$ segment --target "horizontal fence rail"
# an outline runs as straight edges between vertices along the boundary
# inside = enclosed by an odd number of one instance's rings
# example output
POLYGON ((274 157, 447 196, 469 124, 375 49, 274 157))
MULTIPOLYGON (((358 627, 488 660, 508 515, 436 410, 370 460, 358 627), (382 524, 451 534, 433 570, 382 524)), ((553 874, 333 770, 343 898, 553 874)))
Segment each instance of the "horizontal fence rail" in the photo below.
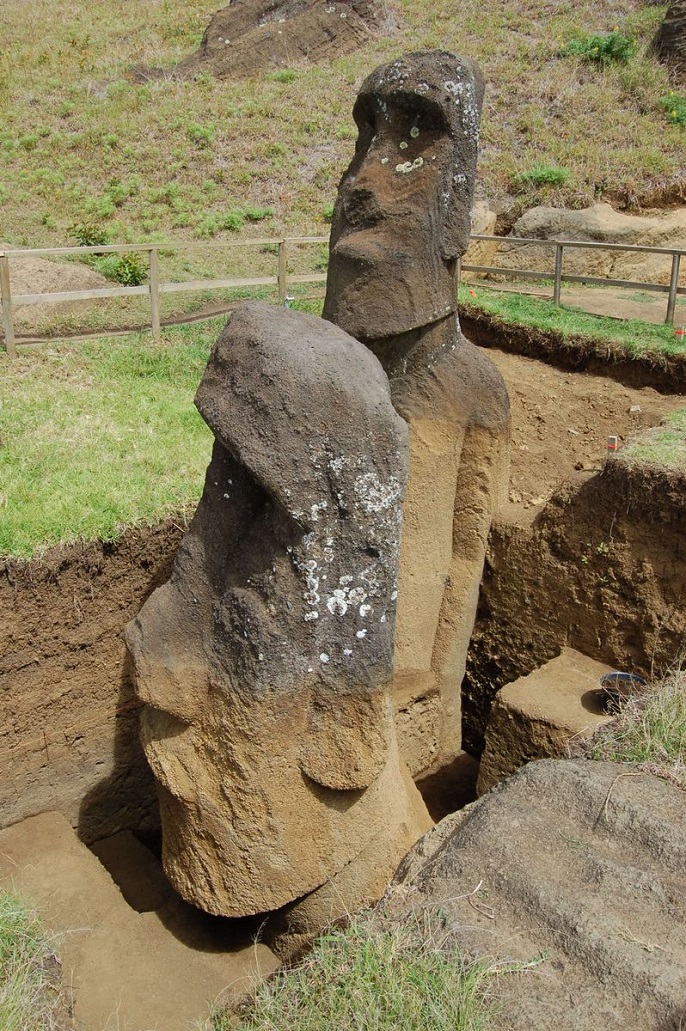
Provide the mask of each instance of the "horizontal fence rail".
MULTIPOLYGON (((289 304, 288 284, 325 283, 326 273, 289 274, 287 270, 288 246, 328 243, 328 237, 304 236, 300 237, 254 238, 231 241, 175 242, 147 244, 126 244, 24 249, 0 251, 0 298, 5 348, 10 357, 16 356, 16 344, 12 310, 14 305, 40 304, 148 295, 150 299, 150 325, 155 339, 160 339, 160 294, 276 285, 279 304, 289 304), (134 252, 148 254, 148 285, 109 287, 46 293, 12 294, 10 284, 10 264, 13 259, 31 257, 56 257, 93 254, 120 254, 134 252), (222 249, 272 246, 276 248, 276 275, 258 277, 202 279, 180 282, 160 282, 159 271, 160 252, 199 249, 222 249)), ((488 234, 473 234, 470 240, 525 247, 544 247, 554 251, 554 269, 541 270, 470 264, 458 260, 458 277, 467 272, 521 279, 553 281, 552 302, 559 306, 562 283, 575 283, 636 289, 667 294, 666 324, 673 324, 677 297, 686 295, 686 287, 679 286, 681 260, 686 254, 686 249, 616 244, 599 242, 495 236, 488 234), (563 272, 564 251, 577 250, 603 250, 671 256, 670 285, 563 272)))

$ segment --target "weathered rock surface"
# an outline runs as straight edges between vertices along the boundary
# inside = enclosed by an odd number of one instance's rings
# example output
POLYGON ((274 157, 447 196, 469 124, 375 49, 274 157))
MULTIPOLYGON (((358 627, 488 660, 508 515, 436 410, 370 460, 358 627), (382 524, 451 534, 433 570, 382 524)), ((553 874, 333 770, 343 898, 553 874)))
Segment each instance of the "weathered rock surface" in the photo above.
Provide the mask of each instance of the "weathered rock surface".
POLYGON ((464 949, 497 964, 522 964, 522 972, 502 976, 499 1027, 506 1029, 554 1028, 558 1031, 627 1031, 665 1031, 681 1027, 686 1013, 686 917, 683 903, 686 865, 686 795, 668 783, 615 764, 546 760, 529 765, 466 810, 446 819, 418 843, 400 867, 386 912, 400 914, 419 909, 438 911, 451 937, 464 949))
MULTIPOLYGON (((377 359, 359 343, 321 319, 255 302, 241 307, 217 341, 195 400, 216 439, 202 500, 180 549, 169 582, 153 594, 126 632, 134 662, 138 696, 148 704, 141 720, 144 748, 160 789, 164 870, 183 897, 209 912, 233 916, 273 910, 321 887, 375 842, 380 863, 368 876, 388 878, 403 853, 431 822, 399 759, 387 685, 391 672, 402 496, 407 471, 407 429, 392 407, 387 379, 377 359)), ((361 873, 356 897, 365 900, 374 889, 361 873)))
POLYGON ((236 0, 228 6, 217 12, 212 18, 205 32, 199 50, 177 66, 176 74, 185 75, 207 70, 220 78, 243 78, 263 73, 265 69, 278 69, 292 66, 306 60, 317 62, 341 56, 358 48, 370 39, 370 29, 381 26, 382 5, 371 0, 236 0))
POLYGON ((380 359, 390 379, 393 403, 410 428, 410 475, 404 506, 393 690, 401 752, 415 775, 455 758, 460 752, 460 688, 476 605, 490 520, 506 493, 509 457, 509 408, 506 390, 496 368, 462 337, 456 315, 456 260, 468 246, 483 82, 480 72, 471 62, 444 51, 412 53, 374 71, 364 82, 352 111, 359 131, 354 158, 341 180, 333 220, 324 316, 364 342, 380 359))
POLYGON ((671 68, 679 78, 686 78, 686 0, 675 0, 668 7, 663 21, 658 31, 655 41, 655 48, 659 58, 671 68))
MULTIPOLYGON (((543 207, 530 208, 515 224, 511 236, 545 240, 559 239, 654 247, 686 248, 686 207, 651 215, 630 215, 615 211, 608 203, 599 203, 583 210, 543 207)), ((634 280, 651 283, 669 283, 672 256, 595 249, 565 250, 563 269, 564 273, 634 280)), ((527 268, 554 273, 555 263, 555 247, 551 246, 509 244, 506 238, 497 251, 497 264, 507 268, 527 268)))
POLYGON ((503 688, 496 694, 489 718, 477 783, 477 794, 484 794, 529 761, 546 758, 562 758, 570 740, 591 736, 598 726, 610 719, 599 700, 600 680, 611 668, 569 648, 563 648, 559 656, 503 688))

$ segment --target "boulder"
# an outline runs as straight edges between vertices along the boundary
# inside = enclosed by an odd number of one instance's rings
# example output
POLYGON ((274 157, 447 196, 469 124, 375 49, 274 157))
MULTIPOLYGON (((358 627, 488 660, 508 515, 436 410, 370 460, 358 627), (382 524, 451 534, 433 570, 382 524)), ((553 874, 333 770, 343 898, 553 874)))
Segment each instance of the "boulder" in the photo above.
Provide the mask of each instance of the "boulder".
MULTIPOLYGON (((615 211, 608 203, 599 203, 584 210, 544 207, 531 208, 515 224, 512 236, 537 240, 571 240, 680 249, 686 248, 686 207, 649 215, 630 215, 615 211)), ((670 255, 654 255, 647 253, 593 249, 565 250, 563 273, 633 280, 641 282, 669 284, 672 260, 670 255)), ((535 244, 523 245, 510 244, 506 238, 498 249, 497 264, 507 268, 522 268, 555 273, 555 247, 535 244)), ((686 270, 682 270, 682 283, 686 284, 686 270)))
POLYGON ((504 973, 497 988, 498 1025, 512 1031, 553 1028, 563 1031, 624 1031, 628 1028, 655 1031, 680 1028, 686 1008, 686 916, 683 901, 686 854, 686 794, 667 782, 621 765, 587 761, 545 760, 529 764, 464 811, 446 819, 417 844, 400 867, 384 910, 391 919, 413 914, 439 924, 448 941, 504 973))

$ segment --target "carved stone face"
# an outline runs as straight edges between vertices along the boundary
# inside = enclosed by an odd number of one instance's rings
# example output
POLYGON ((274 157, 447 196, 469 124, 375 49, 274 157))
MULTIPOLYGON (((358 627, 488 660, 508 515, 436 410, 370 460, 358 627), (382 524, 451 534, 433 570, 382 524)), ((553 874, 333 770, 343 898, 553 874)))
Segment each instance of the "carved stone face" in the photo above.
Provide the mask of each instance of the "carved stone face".
POLYGON ((391 670, 401 501, 407 468, 407 428, 392 408, 387 380, 378 362, 362 345, 323 321, 267 305, 250 304, 237 313, 216 346, 195 400, 216 438, 202 499, 176 560, 170 581, 152 594, 125 634, 134 663, 137 695, 147 704, 141 720, 144 748, 160 790, 165 870, 181 895, 210 912, 239 916, 274 909, 318 887, 359 854, 385 821, 400 818, 404 795, 393 753, 392 719, 385 689, 391 670))
POLYGON ((455 261, 468 245, 483 84, 475 65, 448 53, 437 51, 409 55, 375 71, 363 84, 353 111, 359 132, 355 155, 340 184, 331 233, 329 271, 324 316, 363 341, 401 334, 436 321, 456 309, 455 261))

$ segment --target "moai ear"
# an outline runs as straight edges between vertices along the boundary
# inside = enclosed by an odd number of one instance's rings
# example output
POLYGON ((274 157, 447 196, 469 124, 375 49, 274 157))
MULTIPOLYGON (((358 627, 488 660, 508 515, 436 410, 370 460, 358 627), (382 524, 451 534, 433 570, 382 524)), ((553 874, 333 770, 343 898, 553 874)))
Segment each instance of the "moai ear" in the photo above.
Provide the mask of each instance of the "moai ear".
POLYGON ((391 736, 392 716, 386 691, 380 688, 371 693, 342 694, 321 688, 314 696, 310 705, 306 737, 301 747, 299 761, 302 772, 313 781, 327 788, 341 791, 367 788, 376 778, 386 765, 391 736))

